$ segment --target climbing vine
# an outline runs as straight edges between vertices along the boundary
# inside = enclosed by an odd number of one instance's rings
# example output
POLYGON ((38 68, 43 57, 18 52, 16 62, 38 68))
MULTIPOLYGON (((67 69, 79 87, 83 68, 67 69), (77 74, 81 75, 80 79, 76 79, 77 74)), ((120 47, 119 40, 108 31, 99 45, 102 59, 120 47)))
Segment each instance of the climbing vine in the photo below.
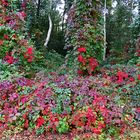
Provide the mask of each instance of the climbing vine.
POLYGON ((25 3, 21 3, 22 10, 17 11, 17 6, 15 9, 14 5, 16 1, 10 1, 4 0, 0 2, 0 9, 1 13, 0 22, 0 59, 9 64, 18 64, 22 66, 25 65, 30 64, 34 59, 34 51, 33 44, 30 39, 27 39, 25 32, 25 27, 24 27, 26 16, 25 10, 24 10, 26 5, 22 5, 25 3))
POLYGON ((94 74, 98 69, 100 61, 101 62, 103 55, 103 33, 102 29, 103 29, 102 23, 101 10, 101 2, 96 0, 85 0, 75 0, 68 13, 67 23, 66 36, 66 48, 68 49, 72 48, 72 54, 75 58, 76 62, 78 66, 78 74, 90 74, 88 75, 94 74))

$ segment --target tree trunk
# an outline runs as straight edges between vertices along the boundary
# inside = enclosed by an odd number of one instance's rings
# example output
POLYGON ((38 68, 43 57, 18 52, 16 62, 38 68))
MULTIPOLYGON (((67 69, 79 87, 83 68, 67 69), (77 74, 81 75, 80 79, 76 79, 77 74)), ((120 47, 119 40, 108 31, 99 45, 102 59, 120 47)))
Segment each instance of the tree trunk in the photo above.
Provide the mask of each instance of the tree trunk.
POLYGON ((48 42, 49 42, 52 30, 52 20, 50 14, 48 15, 49 23, 49 28, 46 39, 44 45, 47 49, 48 46, 48 42))
POLYGON ((37 18, 39 18, 40 8, 40 4, 41 0, 38 0, 37 9, 37 14, 36 12, 37 18))
POLYGON ((104 48, 103 57, 103 61, 105 61, 106 57, 106 47, 107 49, 106 42, 106 0, 104 2, 104 48))
POLYGON ((64 24, 66 11, 66 4, 65 2, 64 9, 62 20, 62 31, 64 31, 64 24))
POLYGON ((140 17, 140 1, 138 4, 138 13, 140 17))

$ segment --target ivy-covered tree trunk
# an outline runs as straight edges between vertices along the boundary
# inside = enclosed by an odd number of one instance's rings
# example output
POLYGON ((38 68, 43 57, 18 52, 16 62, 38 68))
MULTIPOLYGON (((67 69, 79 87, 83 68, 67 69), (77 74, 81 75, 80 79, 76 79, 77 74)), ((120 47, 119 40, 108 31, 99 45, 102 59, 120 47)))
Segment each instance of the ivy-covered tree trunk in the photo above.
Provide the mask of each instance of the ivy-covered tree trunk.
POLYGON ((102 15, 101 6, 101 2, 96 0, 75 0, 68 13, 67 23, 66 38, 66 44, 65 48, 72 48, 72 54, 75 58, 75 62, 77 63, 78 67, 78 73, 81 74, 88 74, 90 75, 95 73, 98 68, 99 64, 103 59, 103 45, 104 41, 103 34, 103 27, 102 18, 101 13, 102 15))
POLYGON ((104 62, 106 58, 106 51, 107 47, 106 42, 106 0, 104 0, 104 49, 103 58, 104 62))

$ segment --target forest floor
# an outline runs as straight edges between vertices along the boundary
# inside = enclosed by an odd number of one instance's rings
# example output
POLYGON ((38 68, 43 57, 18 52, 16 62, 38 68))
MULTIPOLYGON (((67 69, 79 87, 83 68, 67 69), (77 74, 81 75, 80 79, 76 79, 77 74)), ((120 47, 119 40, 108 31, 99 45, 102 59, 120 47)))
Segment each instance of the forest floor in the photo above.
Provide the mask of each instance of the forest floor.
POLYGON ((138 131, 137 127, 135 130, 134 128, 132 132, 130 129, 130 133, 126 134, 123 136, 119 138, 115 138, 109 137, 107 139, 103 139, 92 133, 91 132, 75 134, 75 133, 60 134, 56 133, 48 133, 38 136, 32 133, 31 133, 27 130, 21 133, 12 135, 10 136, 5 136, 1 134, 2 131, 0 131, 0 136, 0 140, 140 140, 139 138, 140 134, 140 128, 138 131), (133 137, 130 137, 130 134, 134 134, 132 135, 131 136, 133 137))

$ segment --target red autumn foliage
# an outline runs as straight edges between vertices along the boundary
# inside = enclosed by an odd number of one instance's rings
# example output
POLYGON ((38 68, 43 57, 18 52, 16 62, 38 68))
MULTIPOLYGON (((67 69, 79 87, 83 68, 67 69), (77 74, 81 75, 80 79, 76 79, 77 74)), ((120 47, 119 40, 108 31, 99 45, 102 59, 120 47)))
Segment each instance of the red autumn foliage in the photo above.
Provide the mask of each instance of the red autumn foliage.
POLYGON ((0 40, 0 45, 3 45, 3 40, 0 40))
POLYGON ((86 48, 85 47, 82 47, 78 48, 78 51, 82 53, 82 52, 86 52, 86 48))
POLYGON ((15 39, 17 38, 17 35, 15 34, 13 34, 12 38, 15 39))
POLYGON ((24 125, 25 128, 28 128, 29 124, 28 118, 27 120, 26 118, 24 125))
POLYGON ((41 116, 37 119, 36 123, 37 122, 36 126, 37 124, 37 127, 41 127, 45 122, 44 118, 41 116))
POLYGON ((128 74, 122 71, 118 71, 117 74, 118 78, 117 83, 122 83, 124 79, 124 78, 128 78, 128 74))
POLYGON ((92 57, 88 59, 89 63, 89 72, 88 70, 89 74, 92 74, 93 70, 94 72, 95 70, 97 67, 98 66, 99 66, 97 59, 96 59, 92 57))
POLYGON ((24 54, 24 58, 28 60, 26 61, 30 62, 28 63, 32 62, 34 57, 33 56, 33 48, 32 47, 28 47, 26 52, 24 54))
POLYGON ((27 17, 26 16, 26 13, 23 11, 20 12, 20 13, 23 18, 27 17))
POLYGON ((27 47, 27 52, 25 52, 29 55, 32 55, 33 53, 33 49, 34 48, 30 47, 28 49, 27 47))
POLYGON ((9 64, 13 64, 14 62, 14 57, 8 53, 7 54, 5 57, 6 62, 9 64))
POLYGON ((84 71, 80 70, 78 70, 77 73, 79 75, 83 75, 84 73, 84 71))
POLYGON ((78 56, 78 61, 82 63, 84 66, 86 62, 86 58, 85 60, 81 54, 78 56))
POLYGON ((99 134, 98 135, 102 133, 102 130, 99 128, 93 128, 92 130, 95 134, 99 134))
POLYGON ((8 6, 9 4, 7 0, 1 0, 1 4, 5 6, 8 6))
POLYGON ((140 74, 138 74, 138 80, 140 80, 140 74))
POLYGON ((9 40, 10 39, 8 35, 6 33, 4 36, 4 39, 9 40))

